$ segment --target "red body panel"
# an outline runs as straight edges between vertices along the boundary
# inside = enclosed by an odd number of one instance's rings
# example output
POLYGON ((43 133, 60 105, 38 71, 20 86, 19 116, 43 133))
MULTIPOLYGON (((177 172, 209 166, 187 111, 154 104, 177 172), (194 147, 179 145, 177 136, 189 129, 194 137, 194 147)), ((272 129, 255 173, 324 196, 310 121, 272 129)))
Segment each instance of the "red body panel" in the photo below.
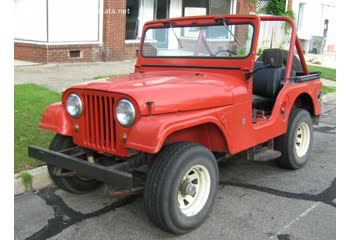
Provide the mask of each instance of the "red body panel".
POLYGON ((54 131, 63 135, 67 135, 71 136, 72 134, 72 125, 68 115, 65 109, 61 103, 53 103, 48 106, 45 110, 41 121, 39 125, 42 128, 48 129, 54 131))
MULTIPOLYGON (((314 116, 320 115, 321 109, 321 104, 317 97, 322 86, 320 79, 299 83, 290 83, 288 76, 291 72, 292 57, 296 46, 305 73, 309 73, 303 57, 294 22, 286 17, 243 15, 219 15, 233 22, 250 22, 254 27, 254 34, 252 50, 250 55, 244 58, 223 59, 205 58, 145 58, 139 54, 134 73, 127 75, 76 85, 66 91, 62 98, 63 105, 68 94, 75 93, 82 96, 84 109, 80 118, 74 119, 67 114, 61 104, 50 105, 45 112, 40 126, 65 135, 71 135, 77 144, 94 149, 100 152, 106 152, 121 156, 127 156, 137 151, 156 153, 166 144, 178 141, 193 141, 198 142, 213 150, 236 153, 249 148, 285 133, 287 129, 289 114, 296 100, 300 95, 305 94, 312 99, 314 116), (258 122, 253 122, 252 115, 252 77, 245 79, 245 73, 252 71, 255 61, 258 36, 261 20, 267 21, 280 20, 288 21, 292 28, 291 41, 290 52, 287 64, 285 83, 276 100, 271 116, 266 120, 258 122), (125 128, 118 124, 115 115, 115 106, 121 98, 126 98, 133 102, 136 109, 136 119, 133 126, 125 128), (147 104, 148 100, 153 102, 151 110, 147 104)), ((178 25, 188 25, 194 22, 201 24, 212 23, 215 16, 201 16, 172 19, 178 25)), ((146 24, 144 29, 151 26, 162 26, 162 21, 153 21, 146 24)))
POLYGON ((237 82, 237 79, 228 78, 227 74, 204 73, 198 74, 192 71, 174 72, 176 71, 155 71, 157 72, 135 73, 118 77, 112 77, 105 80, 81 84, 71 87, 78 89, 97 90, 107 92, 114 92, 125 95, 137 100, 137 104, 142 115, 149 115, 149 109, 146 102, 153 101, 152 114, 158 114, 172 112, 196 110, 196 109, 209 108, 233 104, 232 92, 231 91, 232 85, 228 85, 227 81, 237 82))

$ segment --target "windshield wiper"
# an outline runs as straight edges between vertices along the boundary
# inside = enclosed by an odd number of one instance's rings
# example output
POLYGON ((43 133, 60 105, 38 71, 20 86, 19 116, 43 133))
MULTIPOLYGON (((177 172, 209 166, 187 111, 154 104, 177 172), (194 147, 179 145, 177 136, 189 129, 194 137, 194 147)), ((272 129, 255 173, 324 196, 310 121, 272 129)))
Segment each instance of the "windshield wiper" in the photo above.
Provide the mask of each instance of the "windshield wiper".
POLYGON ((215 18, 214 20, 217 22, 222 21, 222 22, 224 26, 234 39, 238 44, 240 48, 241 46, 242 48, 242 45, 235 35, 234 35, 227 25, 226 23, 226 19, 224 18, 215 18))
POLYGON ((174 29, 173 28, 173 22, 171 21, 167 21, 162 23, 165 24, 163 25, 169 24, 170 27, 181 49, 182 47, 183 49, 183 45, 181 41, 177 35, 174 29))

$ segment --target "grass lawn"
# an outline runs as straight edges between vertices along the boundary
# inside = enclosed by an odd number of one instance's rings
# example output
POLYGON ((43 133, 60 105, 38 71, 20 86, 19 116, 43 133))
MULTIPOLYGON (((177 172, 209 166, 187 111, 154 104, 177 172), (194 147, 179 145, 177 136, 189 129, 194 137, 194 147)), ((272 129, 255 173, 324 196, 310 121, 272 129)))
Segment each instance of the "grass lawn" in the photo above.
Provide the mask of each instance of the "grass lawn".
POLYGON ((310 72, 320 72, 322 78, 323 78, 327 79, 336 81, 336 69, 324 67, 312 65, 308 65, 308 68, 310 72))
POLYGON ((323 85, 322 92, 324 95, 328 93, 331 93, 336 91, 336 88, 335 87, 323 85))
POLYGON ((42 129, 38 127, 43 112, 48 104, 60 101, 62 95, 46 88, 33 84, 22 84, 20 85, 15 85, 14 90, 14 96, 15 100, 14 107, 14 168, 16 173, 26 169, 33 168, 45 164, 42 162, 31 158, 27 156, 27 147, 30 143, 44 147, 48 147, 51 140, 55 134, 54 132, 42 129))
POLYGON ((94 77, 93 79, 98 80, 96 79, 107 78, 115 76, 127 75, 131 72, 122 72, 118 73, 114 73, 99 75, 94 77))
POLYGON ((99 75, 93 78, 95 79, 108 78, 114 76, 121 75, 119 74, 107 74, 103 75, 99 75))

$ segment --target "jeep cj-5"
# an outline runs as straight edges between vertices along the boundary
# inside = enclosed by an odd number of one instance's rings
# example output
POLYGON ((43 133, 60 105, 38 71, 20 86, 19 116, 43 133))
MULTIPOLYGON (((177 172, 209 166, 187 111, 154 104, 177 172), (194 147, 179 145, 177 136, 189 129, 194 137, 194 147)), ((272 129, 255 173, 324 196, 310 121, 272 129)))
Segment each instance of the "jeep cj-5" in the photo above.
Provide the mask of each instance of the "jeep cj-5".
POLYGON ((48 149, 32 145, 28 146, 29 156, 46 162, 50 176, 57 187, 72 193, 83 193, 94 190, 102 183, 108 187, 110 193, 116 195, 127 195, 143 193, 145 210, 149 219, 163 230, 178 234, 189 232, 204 222, 213 206, 219 183, 218 161, 228 158, 235 154, 245 152, 247 160, 262 161, 274 159, 283 168, 298 169, 304 166, 309 159, 313 140, 313 124, 318 124, 321 108, 322 84, 318 73, 310 73, 307 68, 294 23, 290 18, 280 16, 232 15, 208 15, 166 19, 147 22, 144 27, 136 65, 133 73, 74 85, 63 92, 62 101, 47 106, 39 126, 57 132, 48 149), (258 48, 259 39, 262 35, 263 23, 282 22, 282 31, 289 32, 286 50, 272 44, 267 48, 258 48))

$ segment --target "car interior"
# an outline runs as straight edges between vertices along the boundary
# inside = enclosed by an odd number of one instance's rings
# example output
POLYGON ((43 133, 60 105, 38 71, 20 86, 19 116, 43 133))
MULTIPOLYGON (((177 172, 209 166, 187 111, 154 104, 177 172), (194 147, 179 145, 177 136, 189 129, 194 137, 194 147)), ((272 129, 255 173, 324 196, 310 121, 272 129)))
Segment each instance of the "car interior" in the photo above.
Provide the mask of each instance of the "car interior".
MULTIPOLYGON (((276 48, 272 49, 265 49, 261 55, 257 59, 255 63, 254 69, 253 82, 253 97, 252 101, 253 113, 253 119, 259 118, 268 118, 272 111, 275 102, 280 90, 283 88, 284 83, 284 79, 287 61, 288 51, 283 49, 276 48)), ((303 71, 302 66, 298 57, 294 55, 293 62, 292 70, 290 78, 298 75, 304 75, 303 71)))

